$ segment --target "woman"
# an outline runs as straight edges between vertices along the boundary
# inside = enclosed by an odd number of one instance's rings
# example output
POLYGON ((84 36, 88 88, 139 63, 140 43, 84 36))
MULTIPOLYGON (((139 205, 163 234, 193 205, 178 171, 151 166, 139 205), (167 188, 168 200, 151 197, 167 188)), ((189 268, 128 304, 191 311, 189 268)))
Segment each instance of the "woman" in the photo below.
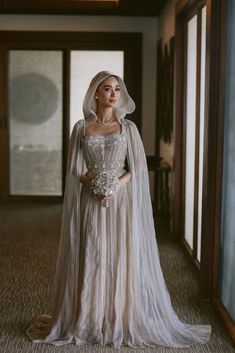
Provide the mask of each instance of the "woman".
POLYGON ((123 344, 134 348, 159 345, 175 347, 185 347, 199 342, 207 343, 212 327, 204 325, 190 325, 182 323, 174 312, 161 270, 155 233, 149 187, 148 172, 143 144, 136 126, 132 121, 125 119, 125 114, 134 112, 135 104, 128 94, 124 83, 120 77, 109 72, 103 71, 95 76, 91 82, 85 97, 83 107, 85 119, 79 121, 75 124, 70 141, 61 234, 54 289, 54 302, 52 316, 40 315, 26 332, 33 342, 59 345, 73 343, 79 345, 87 343, 112 344, 117 349, 123 344))

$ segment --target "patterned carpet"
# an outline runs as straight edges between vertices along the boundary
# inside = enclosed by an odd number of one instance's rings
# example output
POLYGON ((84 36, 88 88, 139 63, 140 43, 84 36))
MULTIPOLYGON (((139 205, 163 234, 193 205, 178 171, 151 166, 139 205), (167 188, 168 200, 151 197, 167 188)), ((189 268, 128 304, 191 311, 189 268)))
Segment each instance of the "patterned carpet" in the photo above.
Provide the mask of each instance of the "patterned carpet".
MULTIPOLYGON (((25 333, 27 327, 36 315, 49 312, 51 295, 59 235, 61 214, 61 205, 57 204, 16 204, 0 206, 0 271, 1 275, 0 302, 1 321, 0 326, 0 353, 65 353, 80 352, 89 353, 110 352, 133 353, 134 349, 123 347, 119 350, 114 349, 110 346, 103 347, 96 345, 85 345, 81 347, 70 345, 58 347, 42 344, 34 344, 30 342, 25 333)), ((175 309, 182 320, 191 323, 198 323, 211 324, 213 328, 213 333, 208 345, 196 345, 186 349, 176 349, 160 347, 155 348, 137 349, 140 353, 151 353, 155 352, 162 353, 198 353, 202 352, 221 353, 233 353, 235 349, 230 339, 209 303, 201 300, 198 295, 197 274, 190 262, 178 244, 171 241, 165 232, 159 229, 158 240, 160 250, 162 266, 175 309)))

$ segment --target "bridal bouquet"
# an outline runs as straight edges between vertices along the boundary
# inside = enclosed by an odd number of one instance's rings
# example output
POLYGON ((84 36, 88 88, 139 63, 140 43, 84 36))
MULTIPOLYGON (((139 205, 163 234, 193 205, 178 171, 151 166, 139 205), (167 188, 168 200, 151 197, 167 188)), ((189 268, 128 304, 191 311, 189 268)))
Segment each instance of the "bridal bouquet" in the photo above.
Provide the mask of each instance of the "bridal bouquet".
MULTIPOLYGON (((111 195, 118 189, 119 185, 119 179, 116 174, 113 174, 109 171, 102 171, 94 177, 91 181, 90 188, 93 192, 94 194, 99 195, 103 195, 107 196, 111 195)), ((109 207, 109 205, 108 200, 102 200, 103 206, 108 207, 109 207)))

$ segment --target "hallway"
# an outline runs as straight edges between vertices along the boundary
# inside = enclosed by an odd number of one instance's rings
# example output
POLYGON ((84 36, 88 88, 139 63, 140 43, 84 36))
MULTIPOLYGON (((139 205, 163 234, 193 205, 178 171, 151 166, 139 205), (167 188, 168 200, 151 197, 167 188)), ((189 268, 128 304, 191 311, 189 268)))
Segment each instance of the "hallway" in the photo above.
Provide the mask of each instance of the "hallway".
MULTIPOLYGON (((59 347, 32 344, 25 335, 26 328, 35 316, 41 313, 49 313, 52 287, 60 228, 61 210, 61 204, 9 204, 0 206, 0 242, 1 296, 0 309, 1 313, 0 336, 0 353, 25 353, 38 352, 42 353, 83 352, 109 352, 116 351, 109 346, 102 348, 97 345, 78 347, 72 345, 59 347)), ((235 352, 231 340, 208 302, 200 300, 198 293, 197 274, 191 263, 179 245, 169 239, 159 225, 159 246, 162 266, 175 309, 182 320, 186 322, 198 324, 211 324, 213 331, 211 339, 207 345, 199 345, 184 349, 170 349, 162 347, 154 348, 138 349, 139 352, 148 352, 171 353, 175 352, 194 353, 206 352, 217 353, 230 353, 235 352)), ((122 347, 119 352, 133 352, 132 349, 122 347)))

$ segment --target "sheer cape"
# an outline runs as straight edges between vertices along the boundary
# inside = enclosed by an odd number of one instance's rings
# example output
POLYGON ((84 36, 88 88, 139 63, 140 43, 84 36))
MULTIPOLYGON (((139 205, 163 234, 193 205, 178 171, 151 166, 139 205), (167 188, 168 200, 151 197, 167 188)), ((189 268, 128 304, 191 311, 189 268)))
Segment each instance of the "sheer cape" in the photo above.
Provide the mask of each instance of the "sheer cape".
MULTIPOLYGON (((189 325, 181 322, 172 307, 168 291, 161 270, 155 232, 152 207, 150 195, 148 172, 144 147, 135 123, 128 119, 124 119, 126 114, 132 112, 135 108, 134 102, 128 94, 125 86, 121 78, 115 75, 120 83, 121 95, 120 103, 115 112, 119 120, 123 118, 126 125, 127 143, 127 156, 128 168, 131 173, 130 190, 129 218, 131 223, 131 231, 129 235, 131 242, 130 254, 132 290, 129 294, 132 299, 128 307, 128 333, 123 341, 115 341, 115 347, 119 349, 122 343, 133 347, 154 346, 159 345, 175 347, 184 347, 197 343, 206 343, 210 337, 211 327, 206 325, 189 325)), ((97 120, 96 111, 96 104, 94 96, 98 85, 107 77, 114 74, 105 71, 98 74, 92 81, 85 97, 83 106, 85 119, 78 121, 73 128, 69 148, 65 191, 63 209, 61 233, 57 261, 54 287, 52 315, 40 315, 28 329, 27 334, 33 342, 60 345, 74 342, 78 344, 86 343, 76 337, 76 324, 78 316, 79 270, 80 242, 80 222, 81 216, 80 212, 81 186, 79 179, 80 174, 86 171, 86 167, 81 146, 81 140, 85 126, 97 120)))
MULTIPOLYGON (((132 281, 134 306, 139 310, 134 317, 131 305, 128 309, 132 339, 128 342, 122 342, 132 347, 152 346, 159 345, 177 347, 184 347, 196 343, 206 343, 210 337, 211 327, 206 325, 189 325, 181 322, 173 309, 161 270, 155 232, 150 194, 148 173, 145 152, 137 127, 132 121, 125 119, 128 144, 127 156, 129 169, 132 175, 131 182, 131 197, 130 214, 132 229, 130 236, 132 240, 132 246, 131 253, 133 266, 132 271, 132 281)), ((82 150, 79 146, 85 122, 81 120, 74 127, 70 142, 65 194, 63 207, 62 226, 56 270, 54 290, 54 302, 52 316, 40 315, 32 326, 26 331, 33 342, 50 343, 58 345, 74 342, 78 343, 80 339, 76 340, 73 333, 76 329, 77 311, 77 299, 78 287, 80 238, 79 240, 80 200, 81 185, 79 181, 79 175, 84 171, 84 163, 82 150)))

